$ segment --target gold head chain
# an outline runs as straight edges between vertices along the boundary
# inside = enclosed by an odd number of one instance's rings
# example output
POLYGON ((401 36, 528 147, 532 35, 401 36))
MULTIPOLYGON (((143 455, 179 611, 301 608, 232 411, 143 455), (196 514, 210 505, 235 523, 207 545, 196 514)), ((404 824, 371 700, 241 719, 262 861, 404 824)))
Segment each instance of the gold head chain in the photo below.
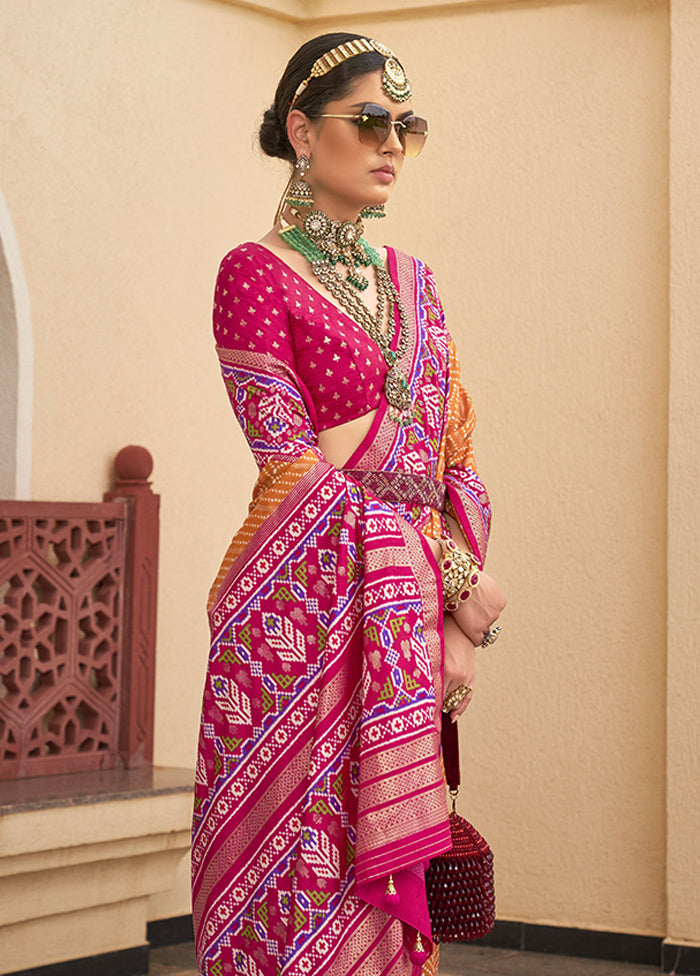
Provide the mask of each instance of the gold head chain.
POLYGON ((405 101, 411 97, 410 83, 401 64, 391 50, 385 45, 375 40, 364 38, 358 38, 339 45, 317 59, 313 64, 310 75, 299 85, 290 104, 290 112, 297 100, 314 78, 322 77, 340 64, 360 54, 377 52, 386 58, 382 72, 382 86, 388 97, 397 102, 405 101))

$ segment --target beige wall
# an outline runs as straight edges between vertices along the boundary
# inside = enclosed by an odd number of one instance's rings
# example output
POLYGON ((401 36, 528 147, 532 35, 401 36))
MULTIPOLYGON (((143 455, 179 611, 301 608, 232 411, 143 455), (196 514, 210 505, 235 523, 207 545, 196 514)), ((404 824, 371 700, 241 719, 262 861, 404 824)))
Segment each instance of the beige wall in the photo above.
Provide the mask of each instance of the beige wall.
POLYGON ((2 461, 0 465, 0 497, 27 499, 30 495, 31 445, 31 430, 33 406, 33 347, 29 299, 19 245, 10 213, 0 187, 0 443, 2 447, 2 461))
MULTIPOLYGON (((477 409, 479 460, 497 511, 489 565, 511 597, 500 642, 483 655, 478 696, 462 729, 465 758, 461 808, 488 836, 496 851, 500 917, 700 941, 697 822, 700 776, 688 765, 695 725, 689 687, 700 691, 693 642, 698 542, 692 384, 698 365, 692 254, 698 244, 695 131, 698 95, 687 92, 700 35, 696 0, 598 0, 408 5, 404 12, 352 18, 333 22, 328 3, 275 4, 277 17, 210 0, 116 0, 107 6, 86 0, 4 0, 0 11, 0 128, 0 181, 21 247, 31 302, 36 355, 32 494, 34 498, 95 499, 106 486, 110 459, 124 443, 143 443, 155 454, 154 486, 163 495, 156 745, 158 763, 192 764, 207 642, 203 603, 220 555, 245 511, 254 469, 224 397, 210 343, 209 310, 216 265, 230 245, 266 231, 281 187, 281 168, 252 149, 254 130, 288 56, 300 40, 326 29, 353 28, 379 37, 398 51, 414 83, 415 103, 431 119, 431 137, 423 157, 407 162, 387 220, 371 232, 423 257, 434 267, 477 409), (665 565, 668 546, 671 649, 667 687, 665 565), (669 83, 673 50, 672 92, 679 104, 669 149, 669 83), (669 213, 674 243, 669 294, 669 213), (675 516, 666 524, 667 489, 675 516), (670 12, 679 42, 671 47, 670 12)), ((186 896, 182 893, 160 900, 153 914, 177 914, 186 896)))
POLYGON ((668 910, 667 934, 672 941, 700 943, 700 844, 699 840, 700 740, 696 705, 700 699, 700 610, 697 602, 700 579, 700 507, 698 503, 700 472, 698 382, 700 375, 700 334, 698 328, 700 289, 698 266, 700 215, 700 162, 698 150, 698 120, 700 116, 700 82, 698 74, 698 55, 700 35, 700 7, 695 0, 674 1, 672 8, 670 220, 671 231, 670 320, 670 378, 668 567, 667 788, 668 844, 667 852, 668 910))
POLYGON ((413 21, 362 23, 401 53, 416 80, 417 101, 434 123, 425 157, 407 165, 392 210, 396 212, 394 237, 430 260, 436 272, 477 410, 478 458, 496 509, 490 567, 511 597, 500 642, 483 659, 478 697, 462 732, 466 761, 463 805, 496 848, 499 916, 527 921, 656 934, 665 933, 664 766, 665 600, 659 554, 665 551, 668 301, 668 9, 664 3, 615 0, 607 3, 490 6, 436 16, 418 33, 413 21))
POLYGON ((155 455, 154 486, 162 495, 161 598, 158 635, 157 760, 165 764, 192 764, 207 642, 204 601, 229 536, 244 510, 254 465, 242 453, 223 392, 211 340, 210 311, 215 271, 222 254, 245 234, 261 235, 274 212, 279 166, 258 162, 251 148, 262 92, 269 93, 290 48, 289 30, 273 20, 203 0, 120 0, 106 5, 87 0, 45 0, 29 7, 23 0, 5 0, 0 6, 0 69, 0 180, 20 243, 30 295, 35 345, 35 385, 32 498, 96 499, 107 486, 111 459, 123 444, 142 443, 155 455))

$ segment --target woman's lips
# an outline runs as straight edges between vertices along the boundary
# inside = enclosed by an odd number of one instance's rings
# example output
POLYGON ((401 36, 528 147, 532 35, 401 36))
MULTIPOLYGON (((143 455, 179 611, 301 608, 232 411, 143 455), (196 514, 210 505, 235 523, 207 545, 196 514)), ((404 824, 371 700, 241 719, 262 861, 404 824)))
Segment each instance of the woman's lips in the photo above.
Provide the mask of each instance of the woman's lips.
POLYGON ((380 168, 372 171, 375 176, 382 182, 387 184, 392 182, 395 175, 393 170, 388 168, 380 168))

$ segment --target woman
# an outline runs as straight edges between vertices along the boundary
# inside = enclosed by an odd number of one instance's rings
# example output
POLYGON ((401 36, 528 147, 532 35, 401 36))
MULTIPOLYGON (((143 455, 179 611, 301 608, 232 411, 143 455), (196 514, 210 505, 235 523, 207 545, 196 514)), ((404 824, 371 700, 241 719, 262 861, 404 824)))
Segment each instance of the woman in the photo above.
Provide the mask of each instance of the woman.
POLYGON ((232 249, 221 264, 215 293, 214 328, 224 379, 233 407, 261 470, 247 519, 231 544, 210 595, 212 646, 204 695, 195 799, 193 885, 199 964, 202 975, 417 974, 435 964, 423 877, 428 859, 451 847, 439 743, 442 712, 455 722, 472 700, 476 646, 496 640, 493 626, 506 602, 494 581, 482 571, 490 518, 489 500, 475 470, 470 439, 474 421, 431 272, 423 263, 389 248, 377 252, 361 238, 362 218, 381 214, 405 159, 421 152, 428 124, 412 112, 410 86, 401 65, 385 46, 358 34, 328 34, 308 42, 291 58, 260 131, 261 147, 295 165, 274 226, 262 240, 232 249))

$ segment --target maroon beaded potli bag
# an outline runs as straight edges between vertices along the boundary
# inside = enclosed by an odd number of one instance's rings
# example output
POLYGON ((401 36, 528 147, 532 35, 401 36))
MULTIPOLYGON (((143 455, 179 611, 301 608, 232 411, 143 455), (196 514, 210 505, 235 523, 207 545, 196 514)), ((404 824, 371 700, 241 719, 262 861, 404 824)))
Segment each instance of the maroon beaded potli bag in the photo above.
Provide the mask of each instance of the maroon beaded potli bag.
POLYGON ((457 725, 444 716, 442 736, 443 752, 446 776, 453 802, 453 809, 449 816, 452 844, 452 849, 432 859, 426 872, 426 889, 433 941, 438 942, 469 941, 483 937, 493 928, 495 920, 495 903, 493 855, 487 842, 475 828, 455 811, 456 797, 460 781, 459 770, 457 725))

